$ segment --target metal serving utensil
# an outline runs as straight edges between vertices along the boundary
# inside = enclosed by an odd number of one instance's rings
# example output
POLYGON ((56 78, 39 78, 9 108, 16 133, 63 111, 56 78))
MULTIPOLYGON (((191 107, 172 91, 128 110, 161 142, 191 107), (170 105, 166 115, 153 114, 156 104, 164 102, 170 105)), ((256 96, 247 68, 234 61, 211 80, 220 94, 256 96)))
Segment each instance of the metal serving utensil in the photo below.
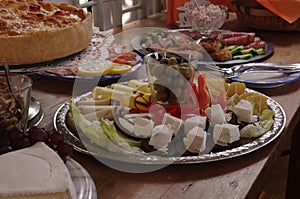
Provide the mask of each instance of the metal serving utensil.
MULTIPOLYGON (((56 69, 65 68, 63 67, 57 67, 53 68, 53 66, 37 66, 39 67, 26 68, 14 69, 10 69, 10 72, 17 74, 32 74, 42 72, 47 70, 56 69)), ((5 71, 0 70, 0 74, 6 73, 5 72, 5 71)))
POLYGON ((232 78, 237 77, 242 74, 251 71, 256 71, 265 72, 267 73, 271 71, 272 72, 276 72, 288 74, 293 73, 300 72, 300 63, 290 64, 286 64, 266 63, 249 63, 247 64, 235 65, 235 66, 228 68, 221 68, 217 66, 206 64, 204 66, 210 69, 221 72, 222 73, 224 78, 232 78))
POLYGON ((4 58, 3 61, 3 65, 5 70, 5 74, 8 86, 8 88, 10 92, 14 98, 17 103, 22 107, 22 105, 23 105, 19 99, 15 94, 14 89, 13 91, 13 86, 12 82, 9 68, 6 60, 4 58))
MULTIPOLYGON (((11 78, 10 72, 6 59, 5 60, 4 58, 2 62, 5 70, 5 74, 8 86, 9 91, 17 104, 19 108, 18 109, 18 113, 19 111, 22 115, 23 114, 24 106, 23 102, 17 97, 15 92, 13 88, 13 84, 11 78)), ((26 129, 27 127, 27 121, 21 121, 21 123, 22 129, 26 129)))

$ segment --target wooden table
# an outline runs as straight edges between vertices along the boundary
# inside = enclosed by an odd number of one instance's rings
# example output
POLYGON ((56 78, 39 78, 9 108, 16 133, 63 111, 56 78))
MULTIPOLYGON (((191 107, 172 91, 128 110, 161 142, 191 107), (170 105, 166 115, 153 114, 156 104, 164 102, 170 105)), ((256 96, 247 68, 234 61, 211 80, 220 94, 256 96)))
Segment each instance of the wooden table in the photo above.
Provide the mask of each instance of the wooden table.
MULTIPOLYGON (((71 157, 79 162, 90 173, 97 187, 98 197, 107 199, 112 198, 209 198, 257 198, 261 192, 262 188, 268 177, 269 173, 276 161, 283 151, 289 149, 292 137, 292 133, 300 118, 300 80, 281 87, 270 89, 258 89, 278 102, 285 109, 287 120, 287 124, 285 129, 279 137, 270 144, 254 152, 240 157, 222 161, 202 164, 178 165, 171 165, 155 172, 137 174, 121 172, 108 167, 104 165, 92 157, 84 154, 74 153, 71 157)), ((45 113, 44 119, 39 125, 49 129, 53 128, 53 120, 54 114, 59 106, 72 96, 73 85, 73 81, 65 81, 36 75, 31 76, 34 81, 32 95, 40 102, 45 113)), ((272 42, 275 47, 274 55, 264 61, 271 62, 290 63, 299 62, 300 42, 299 32, 278 32, 256 31, 264 40, 272 42)), ((147 26, 157 26, 166 27, 165 22, 165 13, 161 13, 140 21, 134 22, 112 32, 116 33, 138 27, 147 26)), ((233 30, 249 30, 241 25, 232 14, 223 27, 223 28, 233 30)))

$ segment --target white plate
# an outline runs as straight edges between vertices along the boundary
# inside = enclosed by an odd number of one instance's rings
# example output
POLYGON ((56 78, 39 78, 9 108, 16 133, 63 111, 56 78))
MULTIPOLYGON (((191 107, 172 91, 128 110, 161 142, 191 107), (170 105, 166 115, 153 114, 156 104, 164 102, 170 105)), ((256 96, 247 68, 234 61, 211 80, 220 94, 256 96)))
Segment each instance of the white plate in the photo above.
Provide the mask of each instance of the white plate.
POLYGON ((77 199, 97 199, 97 192, 93 180, 86 170, 78 163, 74 160, 70 158, 68 158, 66 165, 69 171, 76 190, 77 199))
POLYGON ((252 71, 250 70, 241 74, 237 77, 231 78, 232 81, 236 81, 245 83, 248 87, 259 88, 273 88, 282 86, 288 83, 294 82, 300 78, 300 72, 288 74, 280 72, 281 71, 267 70, 256 70, 252 71))

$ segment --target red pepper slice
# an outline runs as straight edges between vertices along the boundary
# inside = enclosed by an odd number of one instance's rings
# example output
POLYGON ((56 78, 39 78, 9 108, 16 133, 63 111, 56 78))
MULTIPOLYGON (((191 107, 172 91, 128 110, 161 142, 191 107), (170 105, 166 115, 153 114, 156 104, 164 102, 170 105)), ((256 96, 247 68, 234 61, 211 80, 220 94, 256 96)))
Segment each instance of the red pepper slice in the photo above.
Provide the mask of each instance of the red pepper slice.
POLYGON ((208 90, 207 90, 205 82, 206 76, 205 74, 202 74, 198 76, 198 99, 199 107, 202 113, 203 113, 206 108, 210 106, 210 98, 208 90))

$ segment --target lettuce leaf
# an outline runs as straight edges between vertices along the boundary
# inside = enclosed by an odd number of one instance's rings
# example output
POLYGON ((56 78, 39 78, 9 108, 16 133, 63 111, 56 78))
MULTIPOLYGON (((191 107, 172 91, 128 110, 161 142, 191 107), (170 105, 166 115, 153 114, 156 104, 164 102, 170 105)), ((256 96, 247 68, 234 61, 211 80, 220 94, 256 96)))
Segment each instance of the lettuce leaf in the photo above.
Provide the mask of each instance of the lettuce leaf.
POLYGON ((142 150, 137 147, 141 145, 141 141, 131 140, 129 138, 125 139, 118 133, 114 125, 114 122, 106 119, 102 119, 99 121, 94 121, 92 122, 85 119, 78 108, 71 99, 69 102, 74 122, 78 131, 79 131, 89 138, 91 144, 95 144, 102 148, 112 152, 119 153, 134 153, 141 154, 142 150))
POLYGON ((265 132, 269 131, 270 130, 274 123, 274 118, 273 120, 274 112, 272 110, 268 109, 267 109, 265 110, 264 110, 259 118, 260 120, 260 125, 264 128, 265 132))

